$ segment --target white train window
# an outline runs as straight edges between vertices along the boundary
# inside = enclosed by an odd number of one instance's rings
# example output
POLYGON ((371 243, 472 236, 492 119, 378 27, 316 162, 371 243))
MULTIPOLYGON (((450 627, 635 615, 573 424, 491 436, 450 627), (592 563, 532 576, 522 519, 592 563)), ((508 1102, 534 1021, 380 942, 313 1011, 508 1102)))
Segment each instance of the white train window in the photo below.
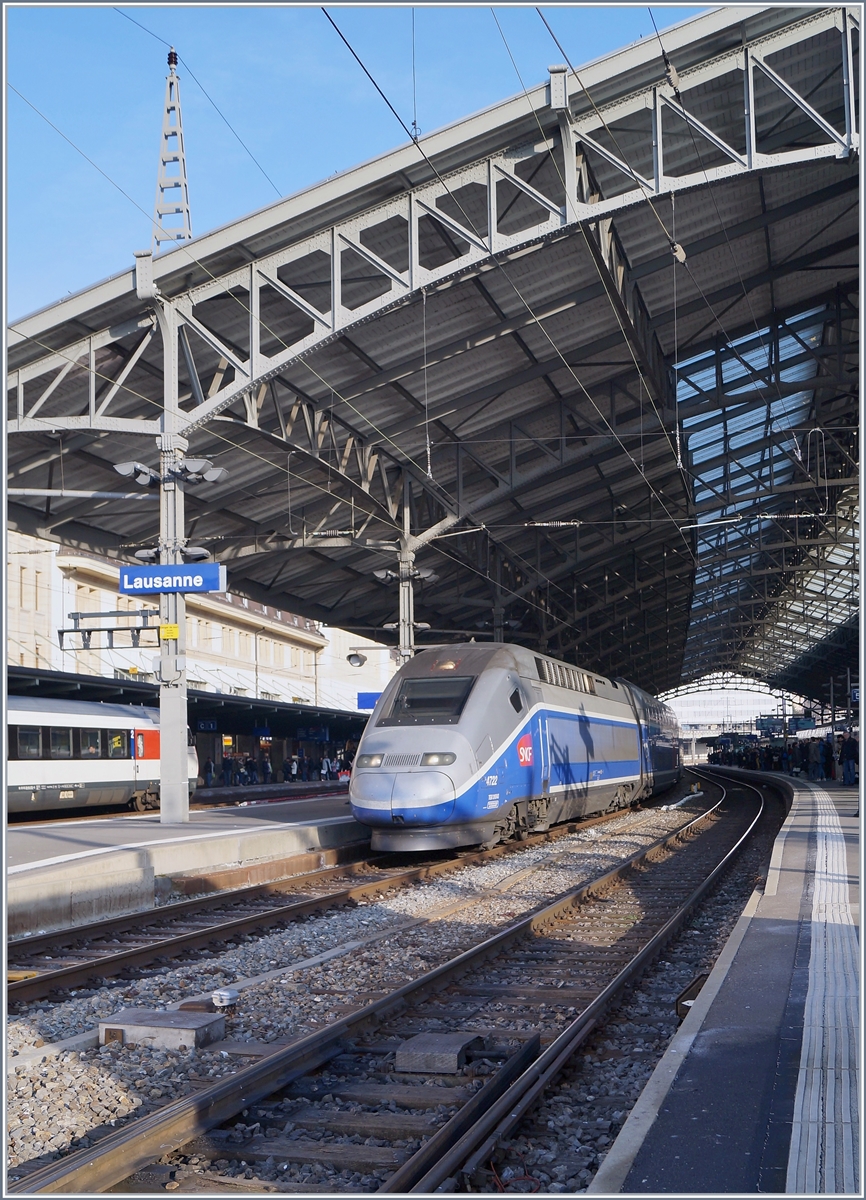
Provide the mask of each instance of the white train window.
POLYGON ((116 730, 107 732, 108 742, 108 757, 113 759, 128 758, 127 732, 123 730, 116 730))
POLYGON ((18 726, 18 759, 40 759, 42 754, 42 732, 40 727, 18 726))
POLYGON ((99 758, 101 755, 101 734, 100 730, 90 729, 82 729, 80 733, 80 755, 82 759, 91 758, 99 758))
POLYGON ((72 733, 71 729, 65 728, 50 728, 50 757, 53 759, 64 759, 72 757, 72 733))

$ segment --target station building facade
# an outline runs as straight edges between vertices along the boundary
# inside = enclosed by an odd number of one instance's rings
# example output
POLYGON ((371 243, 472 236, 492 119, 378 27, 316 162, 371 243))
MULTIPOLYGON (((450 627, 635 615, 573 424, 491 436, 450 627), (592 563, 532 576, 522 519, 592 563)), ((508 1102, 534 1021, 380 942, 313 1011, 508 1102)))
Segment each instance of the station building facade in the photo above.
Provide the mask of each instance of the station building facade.
MULTIPOLYGON (((284 702, 351 712, 368 712, 398 666, 390 648, 358 634, 316 622, 230 593, 191 594, 187 597, 186 650, 189 691, 284 702), (359 649, 366 660, 360 668, 349 665, 346 655, 359 649)), ((118 563, 93 554, 63 547, 43 539, 10 530, 7 551, 7 663, 15 666, 155 683, 154 660, 159 654, 156 629, 142 629, 134 646, 131 627, 142 623, 139 612, 151 611, 150 624, 157 624, 155 598, 121 595, 118 590, 118 563), (83 631, 98 627, 85 646, 83 631), (114 627, 111 647, 105 626, 114 627), (94 614, 117 614, 97 619, 94 614)), ((223 737, 210 739, 194 730, 201 760, 221 755, 223 737)), ((271 749, 278 766, 284 753, 316 753, 316 747, 281 741, 271 749)), ((257 747, 248 734, 237 734, 229 747, 234 754, 255 753, 257 747)))

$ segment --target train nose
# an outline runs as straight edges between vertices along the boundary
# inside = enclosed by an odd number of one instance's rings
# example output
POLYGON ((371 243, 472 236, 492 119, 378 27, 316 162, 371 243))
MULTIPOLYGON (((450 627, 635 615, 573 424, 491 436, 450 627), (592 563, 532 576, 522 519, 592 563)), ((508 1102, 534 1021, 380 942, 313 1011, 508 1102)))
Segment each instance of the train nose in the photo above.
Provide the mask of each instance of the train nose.
POLYGON ((357 772, 351 783, 350 798, 357 817, 362 821, 373 824, 396 821, 405 824, 412 824, 419 821, 426 823, 447 820, 453 812, 456 795, 452 779, 443 772, 433 770, 396 772, 371 771, 357 772))
POLYGON ((445 821, 452 815, 455 803, 455 790, 452 780, 443 772, 431 770, 403 773, 396 775, 391 797, 391 818, 408 825, 420 820, 425 823, 445 821))

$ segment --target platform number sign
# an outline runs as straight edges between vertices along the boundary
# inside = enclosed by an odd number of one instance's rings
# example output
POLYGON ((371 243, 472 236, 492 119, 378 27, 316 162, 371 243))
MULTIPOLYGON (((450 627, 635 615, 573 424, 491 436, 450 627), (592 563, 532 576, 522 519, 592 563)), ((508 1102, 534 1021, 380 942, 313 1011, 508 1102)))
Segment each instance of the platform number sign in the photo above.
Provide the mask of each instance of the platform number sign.
POLYGON ((531 766, 533 761, 533 751, 532 738, 531 734, 525 734, 519 739, 517 745, 518 759, 520 766, 531 766))

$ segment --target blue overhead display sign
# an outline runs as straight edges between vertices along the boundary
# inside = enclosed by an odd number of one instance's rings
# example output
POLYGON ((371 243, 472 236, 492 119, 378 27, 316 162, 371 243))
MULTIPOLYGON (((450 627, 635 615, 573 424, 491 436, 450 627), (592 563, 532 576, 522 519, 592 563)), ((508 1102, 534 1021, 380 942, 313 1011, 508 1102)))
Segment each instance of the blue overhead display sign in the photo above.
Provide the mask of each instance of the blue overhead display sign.
POLYGON ((227 591, 226 567, 216 563, 189 565, 123 566, 120 571, 119 591, 123 594, 171 593, 190 592, 223 592, 227 591))
POLYGON ((382 693, 380 692, 357 692, 357 708, 360 710, 373 710, 382 693))

